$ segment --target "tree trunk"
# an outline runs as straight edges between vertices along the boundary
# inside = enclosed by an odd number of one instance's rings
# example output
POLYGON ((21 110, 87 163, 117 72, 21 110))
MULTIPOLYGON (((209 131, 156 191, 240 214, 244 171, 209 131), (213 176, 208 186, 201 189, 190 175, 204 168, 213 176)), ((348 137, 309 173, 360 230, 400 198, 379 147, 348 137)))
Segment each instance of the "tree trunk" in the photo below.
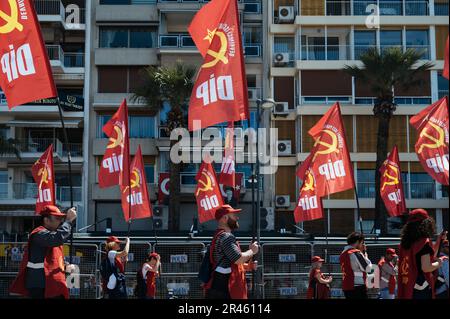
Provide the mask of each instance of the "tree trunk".
POLYGON ((392 102, 385 101, 374 107, 379 111, 374 113, 378 119, 377 148, 377 153, 375 173, 375 188, 376 192, 375 201, 375 223, 374 228, 380 230, 382 235, 386 234, 387 230, 387 211, 380 194, 380 187, 381 189, 380 180, 381 178, 380 169, 387 157, 388 149, 389 125, 393 110, 389 112, 385 106, 381 104, 391 104, 388 107, 395 109, 392 102))
MULTIPOLYGON (((171 160, 169 164, 170 170, 170 184, 169 207, 169 230, 174 233, 178 232, 180 228, 179 222, 180 218, 180 164, 175 164, 171 160)), ((175 141, 171 141, 171 147, 177 142, 175 141)))

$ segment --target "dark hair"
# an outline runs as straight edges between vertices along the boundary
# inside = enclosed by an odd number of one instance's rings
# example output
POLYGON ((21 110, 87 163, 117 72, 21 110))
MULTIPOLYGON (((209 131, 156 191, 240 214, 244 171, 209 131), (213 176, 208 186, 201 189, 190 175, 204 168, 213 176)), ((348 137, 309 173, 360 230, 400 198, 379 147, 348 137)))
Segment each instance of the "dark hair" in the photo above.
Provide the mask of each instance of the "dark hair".
POLYGON ((364 235, 358 232, 353 232, 347 237, 347 241, 348 245, 352 245, 356 243, 364 240, 364 235))
POLYGON ((436 230, 435 226, 435 222, 433 218, 430 217, 421 221, 407 223, 403 228, 401 232, 401 244, 402 248, 409 249, 412 245, 414 243, 420 239, 425 238, 431 238, 435 234, 436 230))

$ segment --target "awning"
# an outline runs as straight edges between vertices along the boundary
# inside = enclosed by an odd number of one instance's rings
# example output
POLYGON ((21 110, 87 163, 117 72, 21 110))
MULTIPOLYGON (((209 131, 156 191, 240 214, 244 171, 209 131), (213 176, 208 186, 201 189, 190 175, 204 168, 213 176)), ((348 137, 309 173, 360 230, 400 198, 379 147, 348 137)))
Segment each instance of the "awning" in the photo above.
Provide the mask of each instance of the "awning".
MULTIPOLYGON (((62 128, 62 126, 61 121, 57 121, 53 120, 49 121, 26 121, 16 120, 12 120, 8 122, 8 125, 14 127, 38 127, 43 128, 41 127, 48 128, 62 128)), ((64 123, 66 128, 77 128, 82 127, 79 125, 82 125, 82 120, 65 120, 64 123)))

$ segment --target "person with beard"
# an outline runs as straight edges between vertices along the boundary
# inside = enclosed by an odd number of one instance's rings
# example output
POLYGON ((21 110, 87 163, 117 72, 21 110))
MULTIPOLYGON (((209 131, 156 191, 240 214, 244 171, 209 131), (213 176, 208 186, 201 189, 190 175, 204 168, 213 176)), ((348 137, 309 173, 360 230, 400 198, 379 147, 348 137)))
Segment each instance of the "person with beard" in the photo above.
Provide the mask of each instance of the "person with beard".
POLYGON ((247 299, 247 288, 245 276, 245 272, 256 270, 257 262, 249 260, 260 250, 257 242, 252 243, 249 250, 242 252, 239 243, 231 232, 239 228, 238 218, 237 213, 241 212, 241 209, 235 209, 228 205, 222 205, 215 213, 215 218, 218 222, 218 226, 212 241, 210 248, 210 259, 213 271, 210 281, 205 286, 207 299, 247 299))

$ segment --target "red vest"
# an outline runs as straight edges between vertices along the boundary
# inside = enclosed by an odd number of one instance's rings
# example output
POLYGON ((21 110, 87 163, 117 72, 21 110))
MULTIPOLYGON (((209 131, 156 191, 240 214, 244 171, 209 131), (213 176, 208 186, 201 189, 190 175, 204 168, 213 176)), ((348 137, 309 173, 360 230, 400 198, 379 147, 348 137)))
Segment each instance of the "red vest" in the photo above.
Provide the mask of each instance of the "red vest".
MULTIPOLYGON (((64 261, 63 246, 56 247, 52 247, 48 248, 44 261, 45 281, 45 298, 51 298, 63 295, 65 299, 69 299, 69 292, 67 287, 64 269, 64 261)), ((10 287, 9 292, 13 294, 18 294, 24 296, 28 296, 29 294, 25 282, 28 259, 28 249, 25 249, 19 272, 16 278, 10 287)), ((27 247, 30 247, 30 243, 32 242, 32 235, 45 229, 42 225, 31 232, 27 247)))
MULTIPOLYGON (((355 278, 353 270, 351 266, 350 255, 354 253, 360 252, 360 250, 354 248, 346 250, 342 253, 341 254, 339 259, 343 276, 342 285, 343 292, 344 291, 350 291, 354 289, 354 278, 355 278)), ((366 274, 364 271, 363 275, 364 283, 366 280, 366 274)))
MULTIPOLYGON (((231 299, 248 299, 247 292, 247 286, 246 282, 244 265, 238 265, 233 263, 231 266, 231 272, 228 285, 229 292, 231 299)), ((221 229, 217 230, 213 238, 210 248, 210 261, 213 266, 213 272, 210 281, 204 286, 205 290, 210 289, 214 276, 216 265, 213 257, 213 253, 215 248, 217 238, 225 231, 221 229)), ((238 247, 240 247, 238 241, 237 243, 238 247)))
MULTIPOLYGON (((388 289, 389 287, 389 294, 395 294, 396 280, 395 276, 394 275, 390 275, 389 278, 388 289)), ((382 275, 382 268, 386 262, 386 261, 383 257, 379 262, 378 264, 380 272, 380 280, 383 280, 381 279, 382 275)), ((392 263, 390 262, 388 264, 393 270, 394 268, 394 267, 392 263)))
MULTIPOLYGON (((398 299, 412 299, 413 295, 414 288, 419 273, 418 266, 416 263, 416 255, 425 245, 429 245, 433 249, 430 239, 426 238, 423 238, 414 243, 409 249, 404 249, 400 244, 399 261, 398 295, 398 299)), ((432 273, 424 273, 426 279, 432 289, 434 296, 434 282, 432 273)), ((430 261, 434 261, 434 254, 430 257, 430 261)))
POLYGON ((323 284, 317 281, 316 278, 316 274, 319 273, 319 274, 323 279, 324 277, 322 273, 321 273, 320 269, 313 269, 310 271, 309 280, 309 286, 307 292, 307 299, 329 299, 330 295, 330 289, 328 285, 327 284, 323 284), (315 287, 314 289, 313 282, 316 281, 315 287))
POLYGON ((146 274, 147 294, 146 292, 147 297, 152 297, 154 298, 156 294, 156 273, 149 270, 148 270, 146 274))

